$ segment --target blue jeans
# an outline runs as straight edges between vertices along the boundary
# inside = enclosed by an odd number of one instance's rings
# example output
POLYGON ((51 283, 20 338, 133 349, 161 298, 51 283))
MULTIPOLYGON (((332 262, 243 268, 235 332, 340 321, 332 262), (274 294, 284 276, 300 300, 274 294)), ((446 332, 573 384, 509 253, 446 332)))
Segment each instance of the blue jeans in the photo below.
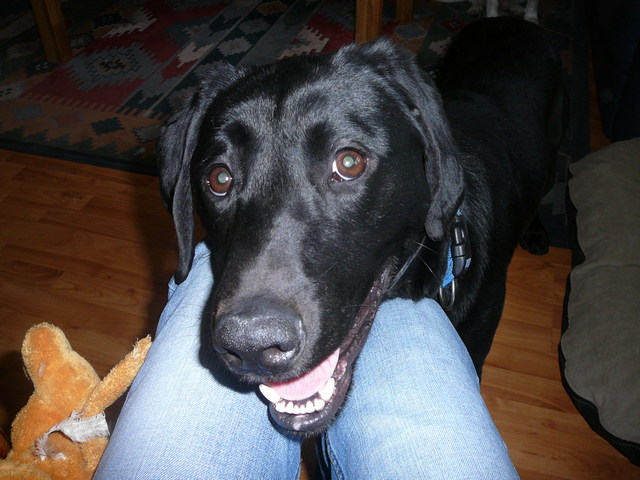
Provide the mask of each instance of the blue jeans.
MULTIPOLYGON (((334 479, 442 479, 497 480, 518 478, 503 442, 480 395, 477 376, 466 350, 445 314, 433 300, 416 302, 397 299, 383 303, 356 366, 352 387, 342 412, 321 439, 334 479)), ((152 479, 232 479, 281 480, 298 478, 300 462, 300 439, 280 431, 270 422, 266 405, 253 387, 240 384, 223 368, 208 345, 207 320, 203 315, 213 283, 207 246, 199 244, 191 273, 183 285, 170 284, 170 299, 160 320, 155 340, 146 361, 133 384, 95 478, 115 480, 152 479)))

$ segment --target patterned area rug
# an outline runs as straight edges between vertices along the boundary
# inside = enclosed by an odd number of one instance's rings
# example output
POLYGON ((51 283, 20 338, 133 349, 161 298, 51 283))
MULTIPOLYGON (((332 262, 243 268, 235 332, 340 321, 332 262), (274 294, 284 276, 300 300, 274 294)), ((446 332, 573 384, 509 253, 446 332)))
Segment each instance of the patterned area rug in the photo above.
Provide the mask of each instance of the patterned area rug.
MULTIPOLYGON (((27 0, 4 0, 0 12, 0 147, 144 173, 155 174, 154 150, 161 123, 180 99, 190 93, 209 64, 222 60, 235 64, 263 64, 286 56, 333 51, 354 40, 354 0, 119 0, 62 0, 62 9, 68 25, 74 57, 63 65, 45 61, 27 0)), ((561 154, 556 187, 545 200, 545 222, 551 230, 554 245, 566 245, 564 222, 564 188, 567 164, 587 152, 586 47, 582 21, 571 0, 541 0, 540 23, 554 32, 562 48, 568 84, 572 94, 571 128, 561 154)), ((386 1, 383 32, 417 53, 419 62, 433 74, 437 76, 437 64, 455 34, 474 19, 467 14, 468 2, 448 3, 416 0, 414 22, 402 26, 394 22, 394 2, 386 1)))

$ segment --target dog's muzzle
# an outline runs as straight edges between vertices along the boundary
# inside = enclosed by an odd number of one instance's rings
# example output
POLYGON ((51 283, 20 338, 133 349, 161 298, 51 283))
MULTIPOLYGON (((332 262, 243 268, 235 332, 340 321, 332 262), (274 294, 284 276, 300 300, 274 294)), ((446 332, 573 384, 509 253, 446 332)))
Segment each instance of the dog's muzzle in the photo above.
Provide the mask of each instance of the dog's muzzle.
POLYGON ((378 309, 386 291, 390 268, 385 268, 384 272, 374 283, 358 312, 353 326, 341 346, 310 371, 300 377, 287 382, 263 384, 258 388, 270 404, 269 411, 271 416, 276 423, 287 430, 299 433, 314 434, 322 431, 333 421, 343 403, 351 382, 354 362, 364 345, 378 309))
MULTIPOLYGON (((282 382, 266 382, 258 387, 269 403, 269 412, 274 421, 284 429, 297 433, 314 434, 323 430, 333 421, 343 403, 351 382, 354 362, 364 345, 376 313, 388 286, 392 262, 388 263, 372 286, 357 313, 354 324, 340 347, 308 372, 294 379, 282 382)), ((272 299, 256 297, 240 302, 238 307, 216 317, 214 329, 214 347, 229 370, 242 378, 276 377, 293 369, 305 345, 305 335, 300 316, 285 306, 272 299)))

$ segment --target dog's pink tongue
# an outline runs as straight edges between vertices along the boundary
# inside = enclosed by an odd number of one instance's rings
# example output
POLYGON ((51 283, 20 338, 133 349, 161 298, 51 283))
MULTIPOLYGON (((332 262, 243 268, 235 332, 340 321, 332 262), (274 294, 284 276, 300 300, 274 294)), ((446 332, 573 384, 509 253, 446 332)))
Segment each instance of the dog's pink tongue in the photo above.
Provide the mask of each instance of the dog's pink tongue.
POLYGON ((286 382, 278 383, 269 383, 268 385, 278 392, 283 399, 290 400, 300 400, 308 398, 315 394, 331 377, 334 371, 338 361, 340 349, 337 349, 326 359, 313 369, 302 376, 286 382))

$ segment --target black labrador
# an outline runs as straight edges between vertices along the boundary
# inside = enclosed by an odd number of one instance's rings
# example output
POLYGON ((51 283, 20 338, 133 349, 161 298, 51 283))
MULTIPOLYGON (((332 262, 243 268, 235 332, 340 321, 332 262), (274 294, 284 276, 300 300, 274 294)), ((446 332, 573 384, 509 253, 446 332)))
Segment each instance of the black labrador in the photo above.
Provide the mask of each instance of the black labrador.
POLYGON ((559 56, 543 30, 521 20, 502 18, 477 21, 458 35, 442 64, 439 90, 407 53, 385 40, 357 47, 352 45, 332 54, 285 59, 267 66, 237 68, 220 62, 211 68, 192 97, 166 122, 159 146, 163 197, 174 218, 180 251, 177 282, 188 276, 194 252, 194 205, 213 247, 212 266, 216 282, 211 299, 212 344, 226 366, 244 381, 257 384, 269 402, 271 417, 290 431, 315 433, 328 425, 339 410, 349 386, 354 362, 364 343, 380 301, 389 297, 440 298, 467 347, 479 373, 503 309, 507 268, 519 239, 544 252, 547 238, 537 226, 536 211, 548 182, 561 132, 562 89, 559 56), (533 224, 531 235, 523 233, 533 224))

